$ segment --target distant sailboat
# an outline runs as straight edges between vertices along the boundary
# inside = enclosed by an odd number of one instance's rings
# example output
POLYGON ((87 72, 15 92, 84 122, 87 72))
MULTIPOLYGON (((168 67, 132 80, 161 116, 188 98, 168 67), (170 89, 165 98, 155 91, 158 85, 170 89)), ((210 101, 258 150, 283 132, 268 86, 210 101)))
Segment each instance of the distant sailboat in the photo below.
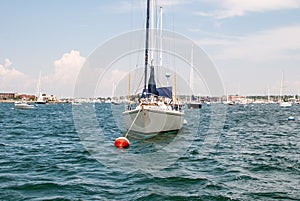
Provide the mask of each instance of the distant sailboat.
POLYGON ((282 76, 280 88, 280 91, 279 104, 281 107, 291 107, 292 105, 292 103, 288 101, 286 101, 283 99, 283 95, 284 81, 284 72, 282 72, 282 76))
MULTIPOLYGON (((176 131, 180 130, 183 126, 184 114, 178 107, 175 107, 175 104, 172 98, 172 87, 166 87, 156 88, 156 83, 153 62, 152 60, 150 67, 149 67, 148 57, 149 49, 149 31, 150 0, 147 0, 147 9, 146 30, 145 51, 144 82, 144 86, 139 103, 135 109, 129 109, 123 112, 124 119, 128 132, 133 131, 140 134, 145 138, 152 137, 162 132, 176 131), (147 83, 147 73, 148 67, 150 70, 150 76, 147 83)), ((151 4, 151 8, 153 11, 153 1, 151 4)), ((153 58, 153 52, 151 52, 152 56, 151 57, 153 58)))
POLYGON ((114 98, 115 94, 115 91, 116 87, 114 83, 113 82, 112 96, 111 103, 115 105, 120 105, 120 100, 115 97, 114 98))
POLYGON ((43 94, 41 92, 41 71, 39 74, 39 78, 37 88, 37 99, 36 103, 39 104, 44 104, 48 103, 44 100, 43 94))
POLYGON ((227 92, 226 94, 226 101, 225 101, 222 103, 226 104, 230 106, 234 105, 234 102, 230 100, 229 101, 229 96, 227 92))
POLYGON ((196 102, 195 99, 194 94, 193 96, 194 89, 193 91, 194 77, 194 71, 193 67, 194 69, 193 62, 193 46, 192 48, 191 55, 191 59, 190 76, 189 84, 190 88, 190 98, 188 103, 187 101, 187 108, 190 109, 199 109, 203 106, 202 105, 200 102, 196 102))

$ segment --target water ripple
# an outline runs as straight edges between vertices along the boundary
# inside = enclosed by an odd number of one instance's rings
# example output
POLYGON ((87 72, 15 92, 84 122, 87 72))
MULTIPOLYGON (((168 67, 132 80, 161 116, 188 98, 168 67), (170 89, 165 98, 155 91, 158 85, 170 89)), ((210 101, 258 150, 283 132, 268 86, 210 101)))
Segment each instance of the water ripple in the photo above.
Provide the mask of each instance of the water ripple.
MULTIPOLYGON (((211 107, 205 106, 199 111, 191 111, 186 114, 188 124, 181 133, 183 141, 191 142, 185 153, 181 155, 175 152, 181 147, 173 147, 169 150, 175 151, 171 157, 178 157, 173 163, 152 174, 141 172, 134 161, 127 161, 128 168, 122 167, 106 166, 105 160, 109 160, 118 165, 122 165, 116 155, 121 156, 122 160, 126 160, 127 154, 134 154, 138 156, 147 156, 147 154, 161 150, 175 138, 176 134, 169 135, 147 140, 130 139, 132 146, 126 150, 116 150, 113 144, 113 140, 124 132, 120 115, 114 116, 123 110, 122 105, 113 109, 109 104, 96 104, 95 109, 98 122, 106 139, 107 144, 99 144, 107 153, 98 153, 102 160, 97 160, 93 156, 93 150, 86 150, 80 140, 75 128, 72 116, 72 106, 68 104, 38 106, 35 110, 13 110, 13 104, 0 103, 0 114, 0 200, 149 200, 277 200, 299 200, 300 194, 300 146, 299 135, 300 131, 299 104, 287 109, 282 109, 277 104, 238 106, 228 107, 225 124, 218 131, 211 122, 211 107), (206 133, 213 130, 220 137, 218 143, 213 147, 205 146, 206 133), (287 121, 288 115, 297 117, 295 121, 287 121)), ((94 132, 88 126, 85 132, 94 132)))

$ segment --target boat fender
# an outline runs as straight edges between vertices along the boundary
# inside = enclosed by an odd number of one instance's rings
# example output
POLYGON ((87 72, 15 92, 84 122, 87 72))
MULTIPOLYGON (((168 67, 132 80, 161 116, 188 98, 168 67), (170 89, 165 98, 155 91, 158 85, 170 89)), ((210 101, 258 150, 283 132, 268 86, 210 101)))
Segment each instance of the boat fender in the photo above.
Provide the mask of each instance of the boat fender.
POLYGON ((290 121, 294 121, 296 119, 292 116, 289 116, 288 119, 290 121))
POLYGON ((127 148, 131 145, 130 144, 129 140, 125 137, 120 137, 116 139, 114 143, 117 148, 127 148))

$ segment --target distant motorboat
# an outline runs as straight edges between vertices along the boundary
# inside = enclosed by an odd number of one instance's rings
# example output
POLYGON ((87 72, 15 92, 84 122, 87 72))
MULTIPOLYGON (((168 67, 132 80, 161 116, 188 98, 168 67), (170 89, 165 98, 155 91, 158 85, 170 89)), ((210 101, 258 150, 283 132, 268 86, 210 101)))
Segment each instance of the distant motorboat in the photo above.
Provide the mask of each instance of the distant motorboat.
POLYGON ((121 103, 121 102, 117 100, 114 100, 110 102, 114 105, 120 105, 121 103))
POLYGON ((208 106, 212 105, 211 104, 211 103, 212 102, 208 101, 203 102, 208 106))
POLYGON ((38 97, 36 102, 34 103, 39 104, 45 104, 48 102, 44 100, 44 98, 41 93, 40 93, 39 97, 38 97))
POLYGON ((279 105, 282 107, 291 107, 292 105, 292 103, 290 102, 279 102, 279 105))
POLYGON ((81 105, 81 102, 77 101, 72 101, 71 104, 74 105, 81 105))
POLYGON ((224 101, 223 104, 231 106, 235 105, 234 104, 234 102, 232 101, 224 101))
POLYGON ((186 104, 188 109, 201 109, 202 107, 202 103, 196 102, 189 102, 186 104))
POLYGON ((34 105, 29 104, 25 101, 21 101, 23 102, 15 102, 15 106, 19 109, 34 109, 35 108, 34 105))

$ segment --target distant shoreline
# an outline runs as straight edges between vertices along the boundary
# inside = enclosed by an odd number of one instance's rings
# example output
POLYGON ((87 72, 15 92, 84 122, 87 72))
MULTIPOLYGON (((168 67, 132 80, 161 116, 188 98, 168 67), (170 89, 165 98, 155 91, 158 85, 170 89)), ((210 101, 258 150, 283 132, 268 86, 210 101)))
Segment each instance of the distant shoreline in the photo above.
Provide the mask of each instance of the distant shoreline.
MULTIPOLYGON (((14 103, 19 101, 21 100, 0 100, 0 103, 14 103)), ((66 103, 71 103, 69 102, 61 101, 58 101, 54 102, 49 102, 46 104, 51 104, 66 103)), ((33 104, 37 102, 35 101, 25 101, 28 103, 32 103, 33 104)))

